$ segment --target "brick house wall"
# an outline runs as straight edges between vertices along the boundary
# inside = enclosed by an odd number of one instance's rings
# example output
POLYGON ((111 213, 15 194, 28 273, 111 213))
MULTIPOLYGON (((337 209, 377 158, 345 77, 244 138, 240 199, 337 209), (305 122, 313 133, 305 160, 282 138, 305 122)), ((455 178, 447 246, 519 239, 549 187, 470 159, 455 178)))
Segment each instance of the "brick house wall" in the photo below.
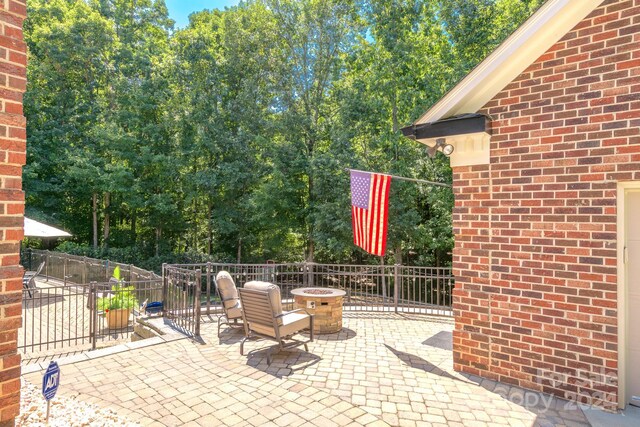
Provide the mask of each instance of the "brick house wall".
POLYGON ((22 108, 22 98, 26 85, 26 46, 23 40, 22 24, 26 14, 26 0, 0 0, 0 210, 0 418, 0 426, 13 426, 15 417, 19 414, 20 386, 20 356, 17 352, 17 333, 21 323, 22 278, 23 271, 19 263, 19 246, 23 236, 24 195, 22 189, 22 168, 26 159, 26 124, 22 108))
POLYGON ((616 187, 619 181, 640 180, 640 0, 606 1, 493 98, 481 111, 493 118, 489 165, 454 167, 455 204, 453 219, 455 238, 453 264, 456 286, 454 293, 455 326, 454 335, 454 369, 564 397, 613 407, 617 402, 617 314, 616 187))

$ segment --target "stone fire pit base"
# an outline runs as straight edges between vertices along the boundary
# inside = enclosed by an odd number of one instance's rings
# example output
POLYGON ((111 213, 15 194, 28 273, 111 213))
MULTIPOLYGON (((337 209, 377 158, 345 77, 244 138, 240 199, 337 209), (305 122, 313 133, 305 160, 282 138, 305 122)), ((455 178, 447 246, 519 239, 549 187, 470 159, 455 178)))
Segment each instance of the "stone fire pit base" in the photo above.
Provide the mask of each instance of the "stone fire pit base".
POLYGON ((296 309, 303 309, 314 315, 314 332, 321 334, 326 334, 339 332, 342 328, 342 321, 343 301, 345 292, 341 290, 329 288, 301 288, 290 291, 294 296, 294 304, 296 309))

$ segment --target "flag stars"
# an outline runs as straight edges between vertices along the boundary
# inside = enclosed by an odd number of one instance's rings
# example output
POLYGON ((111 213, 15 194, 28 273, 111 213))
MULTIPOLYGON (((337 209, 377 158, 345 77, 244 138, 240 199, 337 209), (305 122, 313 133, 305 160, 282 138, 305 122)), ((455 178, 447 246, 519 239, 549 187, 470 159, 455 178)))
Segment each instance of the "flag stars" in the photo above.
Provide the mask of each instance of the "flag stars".
POLYGON ((370 174, 363 173, 352 171, 351 176, 352 205, 363 208, 367 209, 369 206, 369 198, 371 177, 370 174))

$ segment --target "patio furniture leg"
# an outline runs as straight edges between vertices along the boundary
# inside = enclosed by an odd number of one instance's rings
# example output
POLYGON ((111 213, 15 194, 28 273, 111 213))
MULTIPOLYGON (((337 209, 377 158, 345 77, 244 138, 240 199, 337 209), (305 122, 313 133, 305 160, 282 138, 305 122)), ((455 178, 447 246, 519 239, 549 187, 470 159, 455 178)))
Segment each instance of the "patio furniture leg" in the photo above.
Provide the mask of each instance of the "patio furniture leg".
POLYGON ((240 344, 240 354, 243 355, 244 355, 244 344, 249 337, 245 336, 242 340, 240 344))
POLYGON ((224 324, 228 324, 228 321, 225 316, 221 316, 219 317, 218 318, 218 337, 222 336, 221 335, 220 330, 222 325, 224 324), (224 318, 224 322, 223 320, 224 318))

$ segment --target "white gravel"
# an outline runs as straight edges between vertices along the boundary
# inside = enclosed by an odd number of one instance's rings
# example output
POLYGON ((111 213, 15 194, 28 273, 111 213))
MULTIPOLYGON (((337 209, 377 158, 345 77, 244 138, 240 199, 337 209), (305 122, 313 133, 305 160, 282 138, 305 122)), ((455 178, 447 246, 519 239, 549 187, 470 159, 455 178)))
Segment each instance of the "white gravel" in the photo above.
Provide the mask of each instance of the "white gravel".
MULTIPOLYGON (((94 427, 105 426, 139 426, 140 424, 128 421, 110 409, 106 409, 71 398, 56 395, 51 401, 51 406, 48 427, 87 426, 94 427)), ((45 422, 47 408, 47 404, 43 397, 40 389, 23 379, 21 390, 21 407, 20 415, 16 421, 16 426, 48 426, 45 422)))

